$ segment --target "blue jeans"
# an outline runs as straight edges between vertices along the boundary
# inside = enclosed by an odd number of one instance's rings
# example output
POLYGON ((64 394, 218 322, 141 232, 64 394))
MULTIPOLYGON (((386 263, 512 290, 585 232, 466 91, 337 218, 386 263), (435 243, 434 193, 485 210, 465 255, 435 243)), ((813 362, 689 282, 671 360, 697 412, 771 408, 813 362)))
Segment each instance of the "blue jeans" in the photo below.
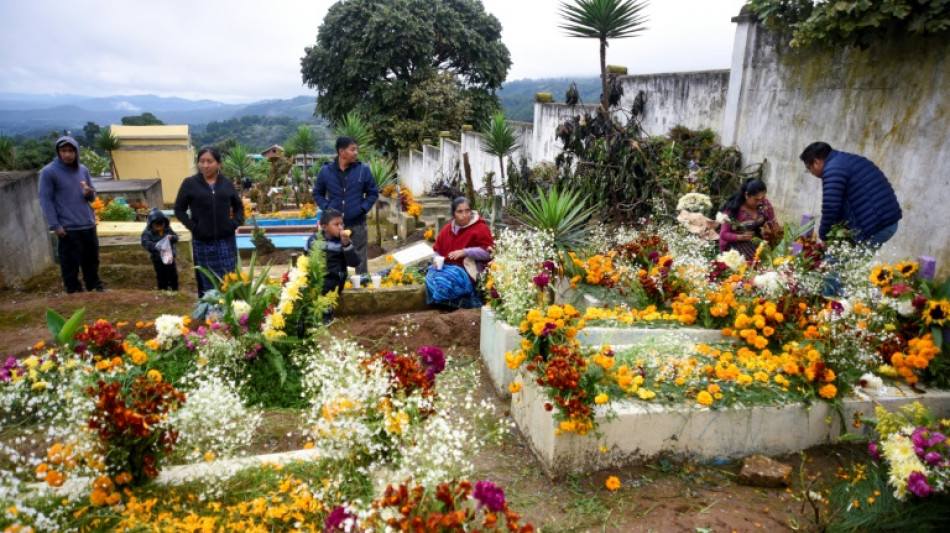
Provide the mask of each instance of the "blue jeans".
MULTIPOLYGON (((893 224, 879 230, 875 233, 865 238, 858 240, 858 244, 862 245, 872 250, 877 250, 885 243, 894 236, 898 228, 898 221, 893 224)), ((841 283, 837 272, 832 271, 824 280, 822 288, 822 296, 829 298, 837 298, 841 296, 841 283)), ((837 262, 834 257, 829 256, 825 258, 826 262, 832 265, 837 262)))

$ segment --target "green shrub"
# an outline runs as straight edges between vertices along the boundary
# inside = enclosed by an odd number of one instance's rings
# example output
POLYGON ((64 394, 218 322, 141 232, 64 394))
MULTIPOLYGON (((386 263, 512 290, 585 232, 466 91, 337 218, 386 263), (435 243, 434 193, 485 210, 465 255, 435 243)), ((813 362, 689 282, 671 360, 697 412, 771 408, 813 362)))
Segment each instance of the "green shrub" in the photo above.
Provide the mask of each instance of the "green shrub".
POLYGON ((129 206, 125 204, 121 204, 114 202, 109 202, 100 214, 100 221, 131 221, 135 220, 135 211, 129 206))

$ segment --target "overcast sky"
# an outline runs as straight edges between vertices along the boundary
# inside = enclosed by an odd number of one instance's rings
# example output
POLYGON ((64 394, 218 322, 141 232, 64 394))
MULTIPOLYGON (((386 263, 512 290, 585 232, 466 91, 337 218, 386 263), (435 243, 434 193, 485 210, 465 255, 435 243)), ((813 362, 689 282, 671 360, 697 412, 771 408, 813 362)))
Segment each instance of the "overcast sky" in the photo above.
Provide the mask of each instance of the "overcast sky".
MULTIPOLYGON (((332 0, 131 0, 0 0, 0 93, 107 95, 144 94, 210 99, 232 103, 315 94, 301 82, 299 62, 305 47, 315 43, 317 30, 332 0)), ((607 52, 607 63, 627 66, 631 74, 729 68, 734 34, 733 18, 746 0, 652 0, 647 9, 647 29, 636 38, 612 41, 607 52)), ((498 18, 503 26, 502 40, 510 50, 513 64, 507 79, 598 75, 598 46, 595 40, 568 38, 560 28, 556 0, 481 0, 486 10, 498 18)))

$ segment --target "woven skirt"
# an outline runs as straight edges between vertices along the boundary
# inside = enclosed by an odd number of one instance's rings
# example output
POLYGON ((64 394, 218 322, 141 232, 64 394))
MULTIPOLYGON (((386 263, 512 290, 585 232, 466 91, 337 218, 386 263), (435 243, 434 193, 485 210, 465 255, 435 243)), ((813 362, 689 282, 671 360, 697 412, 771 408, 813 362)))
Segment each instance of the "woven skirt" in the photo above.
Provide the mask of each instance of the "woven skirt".
MULTIPOLYGON (((192 241, 195 266, 201 266, 213 272, 217 277, 221 278, 227 274, 235 271, 238 256, 236 240, 234 236, 214 241, 192 241)), ((197 271, 198 294, 200 298, 205 292, 214 288, 212 281, 199 271, 197 271)))

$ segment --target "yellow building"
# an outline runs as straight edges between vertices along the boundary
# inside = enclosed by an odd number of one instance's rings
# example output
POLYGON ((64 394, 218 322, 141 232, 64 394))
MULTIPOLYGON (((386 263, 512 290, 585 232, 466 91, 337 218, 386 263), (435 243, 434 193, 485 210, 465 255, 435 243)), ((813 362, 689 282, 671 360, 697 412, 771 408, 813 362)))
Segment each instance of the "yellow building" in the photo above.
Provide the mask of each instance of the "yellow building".
POLYGON ((135 179, 157 178, 161 180, 163 203, 166 207, 173 205, 179 188, 183 180, 197 172, 195 164, 195 153, 190 141, 188 125, 137 126, 111 125, 111 132, 120 142, 120 148, 112 154, 120 180, 135 179))

